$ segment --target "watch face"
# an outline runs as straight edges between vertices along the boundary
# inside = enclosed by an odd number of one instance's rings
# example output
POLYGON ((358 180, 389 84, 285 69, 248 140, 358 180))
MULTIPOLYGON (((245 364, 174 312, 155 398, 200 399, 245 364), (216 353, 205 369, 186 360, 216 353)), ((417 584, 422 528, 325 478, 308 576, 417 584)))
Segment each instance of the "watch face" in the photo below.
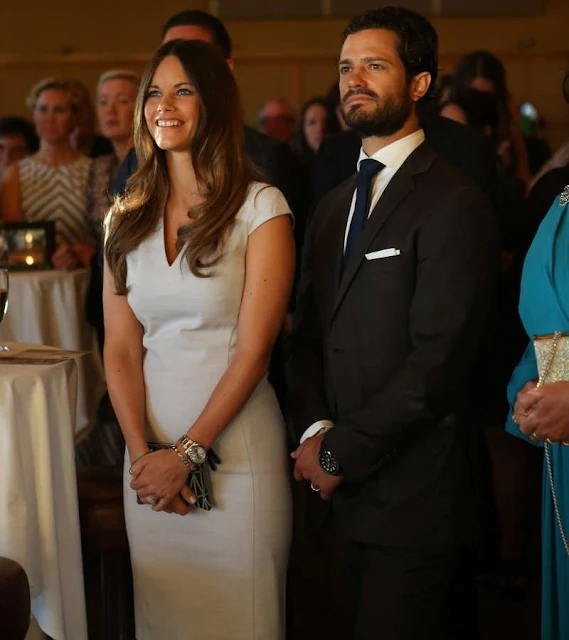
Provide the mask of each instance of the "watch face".
POLYGON ((329 450, 322 450, 319 455, 319 459, 320 465, 323 470, 330 475, 336 476, 340 474, 340 468, 339 464, 335 459, 332 454, 329 450))
POLYGON ((207 453, 205 449, 199 445, 195 444, 189 448, 188 448, 187 452, 188 456, 192 463, 197 464, 202 464, 206 461, 207 453))

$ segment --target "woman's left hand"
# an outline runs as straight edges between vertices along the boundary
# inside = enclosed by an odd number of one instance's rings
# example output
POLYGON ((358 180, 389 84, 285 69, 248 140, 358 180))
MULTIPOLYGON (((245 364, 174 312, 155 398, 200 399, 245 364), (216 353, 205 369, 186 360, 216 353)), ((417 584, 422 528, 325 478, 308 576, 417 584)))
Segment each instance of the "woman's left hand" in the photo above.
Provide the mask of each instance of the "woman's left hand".
POLYGON ((518 395, 514 410, 514 417, 522 433, 536 440, 547 440, 552 443, 565 441, 569 442, 569 382, 557 382, 538 387, 533 382, 526 386, 518 395))
POLYGON ((140 458, 132 467, 132 479, 130 486, 138 495, 142 499, 150 497, 154 499, 156 503, 151 506, 154 511, 160 511, 165 510, 172 500, 185 489, 189 471, 177 456, 176 452, 170 449, 162 449, 140 458))
POLYGON ((72 248, 65 244, 61 244, 51 256, 51 262, 56 269, 66 271, 77 269, 81 266, 80 260, 72 248))

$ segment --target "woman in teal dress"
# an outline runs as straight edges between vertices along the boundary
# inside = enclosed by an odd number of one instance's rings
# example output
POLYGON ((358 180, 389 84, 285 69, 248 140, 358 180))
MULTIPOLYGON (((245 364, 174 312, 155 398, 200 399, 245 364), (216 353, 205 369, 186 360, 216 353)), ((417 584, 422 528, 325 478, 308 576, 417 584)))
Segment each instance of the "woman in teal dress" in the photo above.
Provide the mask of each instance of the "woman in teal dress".
MULTIPOLYGON (((569 186, 554 202, 539 229, 526 257, 523 271, 520 302, 520 315, 528 336, 552 334, 556 331, 569 332, 569 186)), ((536 387, 538 372, 532 341, 512 376, 508 389, 508 397, 512 408, 506 428, 511 433, 541 447, 547 439, 551 458, 555 487, 562 525, 567 532, 569 525, 569 447, 562 444, 569 441, 569 382, 559 382, 536 387)), ((542 525, 542 640, 569 640, 569 549, 562 537, 554 506, 547 468, 544 463, 542 525)))

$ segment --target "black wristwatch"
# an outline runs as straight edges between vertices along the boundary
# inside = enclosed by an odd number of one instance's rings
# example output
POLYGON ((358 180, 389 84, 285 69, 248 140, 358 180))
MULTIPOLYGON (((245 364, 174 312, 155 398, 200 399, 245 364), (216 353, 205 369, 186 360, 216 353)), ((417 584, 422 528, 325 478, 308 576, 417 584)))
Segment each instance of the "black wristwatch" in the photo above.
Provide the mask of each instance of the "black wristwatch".
POLYGON ((319 463, 323 471, 332 476, 337 476, 342 475, 343 472, 340 465, 333 455, 332 452, 323 446, 322 446, 319 453, 319 463))

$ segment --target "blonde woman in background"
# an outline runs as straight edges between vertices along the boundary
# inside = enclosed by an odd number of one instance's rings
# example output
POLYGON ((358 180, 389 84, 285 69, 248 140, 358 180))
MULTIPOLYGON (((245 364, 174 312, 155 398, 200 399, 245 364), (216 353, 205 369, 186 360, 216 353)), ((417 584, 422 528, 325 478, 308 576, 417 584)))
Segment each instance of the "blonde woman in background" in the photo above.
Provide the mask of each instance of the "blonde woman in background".
MULTIPOLYGON (((119 169, 133 145, 133 122, 136 97, 141 77, 131 70, 115 69, 104 72, 99 78, 96 91, 96 110, 100 131, 112 146, 113 152, 96 158, 92 162, 87 185, 87 214, 98 243, 98 250, 91 263, 91 277, 87 293, 86 308, 86 318, 96 328, 99 344, 102 351, 104 339, 102 299, 102 222, 110 207, 115 190, 113 186, 119 169)), ((124 444, 113 420, 111 430, 99 433, 107 443, 106 450, 113 451, 117 450, 116 446, 109 446, 112 441, 120 447, 124 444)), ((82 452, 87 452, 84 446, 82 452)))
POLYGON ((40 143, 39 151, 9 167, 4 174, 1 198, 3 221, 55 221, 57 248, 52 257, 53 266, 60 269, 74 269, 89 263, 94 247, 94 240, 86 215, 86 187, 91 161, 73 148, 70 142, 70 134, 75 129, 77 121, 78 99, 69 82, 48 77, 33 87, 26 102, 32 111, 33 120, 40 143))
POLYGON ((112 145, 113 153, 97 157, 93 160, 88 180, 87 193, 87 209, 89 218, 98 235, 102 227, 102 222, 111 204, 112 188, 118 169, 133 145, 132 129, 136 97, 141 77, 133 71, 116 69, 107 71, 100 76, 97 86, 96 97, 96 110, 100 131, 112 145))
POLYGON ((97 126, 97 120, 95 110, 89 89, 86 84, 76 78, 69 81, 72 90, 78 99, 77 124, 70 137, 70 141, 73 148, 82 154, 91 158, 95 158, 114 152, 111 143, 103 136, 96 132, 97 126))

